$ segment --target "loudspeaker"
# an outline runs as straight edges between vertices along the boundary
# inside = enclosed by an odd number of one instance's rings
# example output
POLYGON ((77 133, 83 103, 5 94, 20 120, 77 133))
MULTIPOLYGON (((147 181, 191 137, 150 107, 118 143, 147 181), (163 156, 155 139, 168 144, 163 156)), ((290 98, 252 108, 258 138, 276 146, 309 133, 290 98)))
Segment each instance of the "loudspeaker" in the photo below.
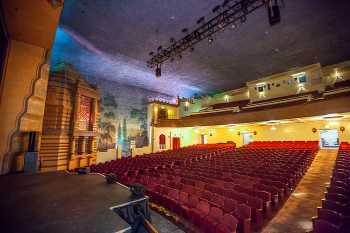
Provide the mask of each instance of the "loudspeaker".
POLYGON ((112 184, 117 183, 118 179, 117 180, 117 175, 114 173, 108 173, 105 177, 107 184, 112 184))
POLYGON ((274 3, 268 5, 268 12, 269 22, 271 26, 272 26, 280 22, 281 18, 280 17, 280 11, 279 7, 276 0, 275 2, 274 0, 274 3))
POLYGON ((136 184, 131 184, 130 186, 130 190, 134 196, 139 197, 143 197, 145 194, 145 189, 143 185, 142 184, 134 183, 136 184))

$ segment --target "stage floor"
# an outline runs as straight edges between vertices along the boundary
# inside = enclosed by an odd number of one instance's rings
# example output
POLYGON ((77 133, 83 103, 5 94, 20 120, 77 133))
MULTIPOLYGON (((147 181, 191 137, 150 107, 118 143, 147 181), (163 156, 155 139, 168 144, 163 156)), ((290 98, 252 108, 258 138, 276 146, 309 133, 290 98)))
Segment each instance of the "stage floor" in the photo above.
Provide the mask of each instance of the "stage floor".
POLYGON ((0 232, 13 233, 108 233, 122 232, 130 226, 118 215, 111 210, 110 207, 123 205, 131 201, 140 201, 131 196, 129 189, 119 184, 108 185, 105 181, 104 177, 98 174, 77 175, 64 172, 55 172, 51 173, 31 174, 30 175, 24 174, 0 176, 0 232))

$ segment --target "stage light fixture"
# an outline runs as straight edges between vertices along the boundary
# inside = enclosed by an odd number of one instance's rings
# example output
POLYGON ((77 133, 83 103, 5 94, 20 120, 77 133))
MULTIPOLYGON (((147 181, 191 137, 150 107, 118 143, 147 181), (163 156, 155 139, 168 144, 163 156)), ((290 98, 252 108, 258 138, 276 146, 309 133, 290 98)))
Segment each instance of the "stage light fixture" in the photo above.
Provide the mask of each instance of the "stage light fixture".
POLYGON ((221 7, 222 6, 219 5, 215 6, 212 10, 213 13, 215 13, 219 11, 221 7))
POLYGON ((159 46, 156 52, 150 55, 151 57, 148 62, 153 68, 167 61, 167 60, 174 61, 174 59, 181 58, 184 51, 189 50, 189 52, 193 52, 193 46, 198 43, 206 39, 208 40, 209 44, 213 44, 213 38, 215 34, 221 31, 226 27, 230 27, 232 30, 238 27, 240 23, 246 22, 248 15, 260 8, 266 7, 268 11, 270 25, 274 25, 280 21, 279 0, 225 0, 222 4, 215 6, 212 10, 214 16, 207 19, 203 16, 196 20, 197 26, 192 32, 187 28, 183 28, 181 32, 185 34, 181 39, 175 40, 172 36, 170 39, 170 45, 165 47, 159 46))
POLYGON ((231 0, 225 0, 222 5, 223 8, 225 8, 228 4, 230 1, 231 0))
POLYGON ((162 65, 158 64, 155 71, 156 78, 160 78, 161 76, 161 66, 162 65))
POLYGON ((197 20, 197 24, 201 24, 204 23, 205 19, 204 15, 203 17, 202 17, 197 20))
POLYGON ((280 11, 279 7, 278 2, 277 0, 269 0, 268 2, 267 9, 268 7, 268 12, 269 24, 272 26, 280 22, 281 19, 280 15, 280 11))

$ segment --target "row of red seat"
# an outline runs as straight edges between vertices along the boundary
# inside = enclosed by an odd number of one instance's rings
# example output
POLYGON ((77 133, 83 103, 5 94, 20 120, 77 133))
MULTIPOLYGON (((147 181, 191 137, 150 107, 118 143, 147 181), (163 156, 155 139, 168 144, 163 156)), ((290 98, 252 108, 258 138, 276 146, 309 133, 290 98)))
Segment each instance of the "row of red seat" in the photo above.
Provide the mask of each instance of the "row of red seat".
POLYGON ((129 184, 137 182, 144 184, 152 201, 167 208, 200 227, 205 232, 235 232, 237 226, 238 232, 250 233, 252 226, 261 226, 263 219, 269 217, 270 210, 280 204, 296 185, 310 164, 315 154, 314 143, 310 143, 305 149, 297 148, 290 149, 290 144, 284 148, 275 149, 267 148, 245 148, 241 149, 223 148, 208 149, 198 148, 193 152, 188 147, 174 152, 177 156, 166 154, 154 156, 158 159, 164 158, 167 163, 136 169, 133 163, 139 164, 155 157, 151 156, 142 157, 145 160, 132 159, 133 170, 125 171, 121 166, 109 166, 111 163, 98 165, 92 169, 103 173, 113 172, 117 173, 124 184, 129 184))
POLYGON ((175 164, 181 163, 185 160, 192 157, 201 156, 213 156, 224 151, 233 149, 235 147, 231 144, 218 144, 221 146, 205 147, 200 147, 194 146, 182 148, 175 150, 170 150, 148 154, 146 155, 138 156, 134 158, 128 157, 117 160, 110 161, 91 166, 91 169, 96 172, 105 173, 113 172, 120 176, 124 176, 129 172, 133 173, 141 169, 154 168, 165 166, 172 166, 175 164))
POLYGON ((318 146, 318 141, 256 141, 249 144, 244 146, 244 147, 253 148, 292 148, 290 149, 299 148, 308 148, 312 147, 313 148, 317 148, 318 146))
POLYGON ((336 161, 331 178, 330 184, 327 188, 327 192, 325 194, 325 199, 322 200, 322 207, 317 208, 317 217, 313 218, 313 233, 350 233, 350 143, 341 143, 338 153, 336 161))
POLYGON ((236 146, 237 145, 233 142, 229 143, 224 143, 208 144, 197 144, 189 146, 188 148, 220 148, 218 149, 223 148, 235 148, 236 146))

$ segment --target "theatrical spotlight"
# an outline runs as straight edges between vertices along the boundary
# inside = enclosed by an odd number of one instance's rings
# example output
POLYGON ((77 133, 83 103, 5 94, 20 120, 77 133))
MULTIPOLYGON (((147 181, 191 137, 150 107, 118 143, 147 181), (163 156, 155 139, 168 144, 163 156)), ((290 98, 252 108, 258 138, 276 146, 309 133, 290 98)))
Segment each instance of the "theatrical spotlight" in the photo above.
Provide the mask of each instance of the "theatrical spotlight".
POLYGON ((201 24, 205 22, 205 17, 204 16, 200 18, 199 18, 196 23, 199 24, 201 24))
POLYGON ((161 76, 161 65, 159 64, 158 63, 155 71, 156 78, 160 78, 161 76))
POLYGON ((280 11, 278 3, 278 0, 269 0, 267 6, 268 12, 269 24, 272 26, 280 22, 281 18, 280 17, 280 11))
POLYGON ((220 10, 221 6, 222 5, 219 5, 215 6, 212 10, 213 13, 216 13, 220 10))

